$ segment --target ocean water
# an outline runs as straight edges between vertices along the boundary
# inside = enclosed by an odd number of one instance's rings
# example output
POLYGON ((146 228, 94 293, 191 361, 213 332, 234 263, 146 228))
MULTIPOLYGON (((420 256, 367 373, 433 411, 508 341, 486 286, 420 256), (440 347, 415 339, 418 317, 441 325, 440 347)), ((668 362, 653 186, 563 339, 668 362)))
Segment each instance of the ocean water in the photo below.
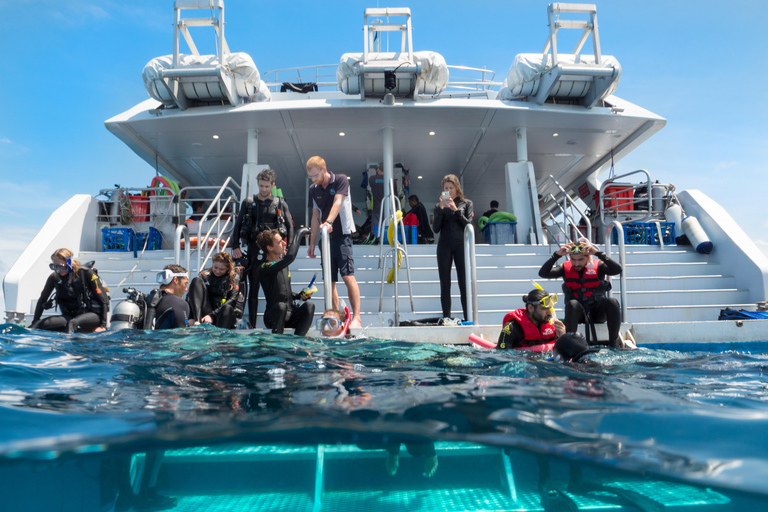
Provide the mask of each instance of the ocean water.
POLYGON ((629 352, 606 349, 593 356, 596 365, 558 364, 538 354, 373 339, 341 341, 258 334, 246 335, 205 326, 170 332, 129 331, 67 336, 0 324, 0 510, 62 511, 123 510, 339 510, 725 510, 768 510, 768 374, 768 343, 657 345, 629 352), (146 502, 132 496, 150 488, 166 499, 146 502))

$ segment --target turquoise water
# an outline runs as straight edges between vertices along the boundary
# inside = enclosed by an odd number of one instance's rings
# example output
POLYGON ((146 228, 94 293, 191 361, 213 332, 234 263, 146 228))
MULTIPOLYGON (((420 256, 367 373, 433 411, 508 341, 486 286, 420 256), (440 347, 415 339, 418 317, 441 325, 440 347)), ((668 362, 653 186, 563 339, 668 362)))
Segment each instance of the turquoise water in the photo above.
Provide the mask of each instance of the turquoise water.
POLYGON ((136 491, 140 490, 146 454, 165 453, 155 487, 175 510, 393 510, 575 510, 717 510, 768 509, 768 447, 764 441, 768 426, 768 343, 661 345, 630 352, 605 350, 594 356, 597 366, 561 365, 537 355, 385 340, 333 341, 257 334, 249 335, 203 327, 165 333, 136 331, 68 336, 0 325, 0 499, 4 510, 113 510, 125 472, 136 491), (394 476, 389 451, 400 454, 394 476))

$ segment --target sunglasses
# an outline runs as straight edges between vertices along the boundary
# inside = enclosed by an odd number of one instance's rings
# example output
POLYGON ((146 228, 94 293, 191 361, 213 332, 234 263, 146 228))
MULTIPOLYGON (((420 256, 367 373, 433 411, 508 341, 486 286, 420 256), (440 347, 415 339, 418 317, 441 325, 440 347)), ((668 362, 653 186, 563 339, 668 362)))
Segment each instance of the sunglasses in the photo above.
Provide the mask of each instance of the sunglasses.
POLYGON ((540 305, 545 308, 550 308, 557 304, 558 300, 557 294, 551 294, 544 297, 538 301, 528 302, 526 303, 529 304, 536 305, 540 305))
POLYGON ((341 322, 338 317, 332 316, 328 316, 320 318, 316 322, 316 327, 318 331, 323 332, 333 331, 339 329, 341 326, 341 322))
POLYGON ((67 264, 63 264, 49 263, 49 268, 54 271, 60 271, 69 269, 67 264))

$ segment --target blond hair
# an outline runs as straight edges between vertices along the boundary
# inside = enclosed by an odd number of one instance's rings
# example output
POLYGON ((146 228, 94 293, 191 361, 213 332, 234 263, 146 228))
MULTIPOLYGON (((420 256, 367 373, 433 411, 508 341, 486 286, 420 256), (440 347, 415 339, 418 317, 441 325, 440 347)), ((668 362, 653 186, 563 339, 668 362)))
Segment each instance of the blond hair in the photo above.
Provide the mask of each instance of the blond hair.
POLYGON ((442 179, 441 184, 441 188, 444 188, 445 183, 449 183, 453 184, 456 190, 457 194, 457 198, 461 201, 465 201, 465 199, 459 179, 456 175, 452 174, 448 174, 442 179))
POLYGON ((51 255, 51 259, 59 259, 67 262, 72 269, 68 276, 69 280, 73 280, 79 271, 81 267, 81 263, 77 260, 73 258, 73 252, 66 248, 59 248, 51 255))

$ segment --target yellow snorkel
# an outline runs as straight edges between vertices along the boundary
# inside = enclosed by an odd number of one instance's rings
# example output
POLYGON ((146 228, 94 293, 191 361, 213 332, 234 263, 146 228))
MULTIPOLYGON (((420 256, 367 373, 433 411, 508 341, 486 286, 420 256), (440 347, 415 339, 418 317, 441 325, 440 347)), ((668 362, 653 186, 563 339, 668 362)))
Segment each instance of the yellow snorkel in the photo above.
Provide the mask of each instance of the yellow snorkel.
MULTIPOLYGON (((550 308, 549 308, 552 314, 552 316, 549 321, 550 324, 554 324, 555 316, 554 303, 551 303, 550 308)), ((538 283, 533 280, 531 280, 531 281, 535 288, 536 288, 547 293, 543 288, 538 283)), ((556 301, 556 295, 554 295, 555 299, 556 301)))

